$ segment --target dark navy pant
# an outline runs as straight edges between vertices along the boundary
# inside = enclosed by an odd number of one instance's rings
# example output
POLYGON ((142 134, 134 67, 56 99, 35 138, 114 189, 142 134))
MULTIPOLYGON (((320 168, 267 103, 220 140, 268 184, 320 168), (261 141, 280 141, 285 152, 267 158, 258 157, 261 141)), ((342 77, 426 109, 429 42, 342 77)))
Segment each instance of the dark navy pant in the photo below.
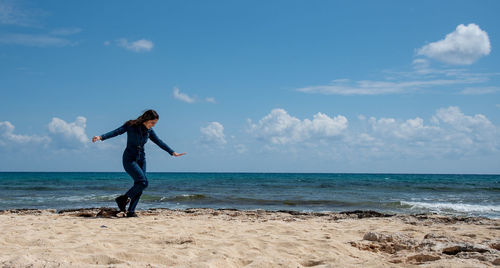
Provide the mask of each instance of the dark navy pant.
POLYGON ((134 155, 130 155, 124 152, 123 159, 123 165, 127 173, 132 177, 134 181, 134 185, 127 191, 126 195, 131 199, 128 211, 134 212, 138 202, 141 196, 143 191, 148 185, 148 181, 146 177, 146 158, 134 155))

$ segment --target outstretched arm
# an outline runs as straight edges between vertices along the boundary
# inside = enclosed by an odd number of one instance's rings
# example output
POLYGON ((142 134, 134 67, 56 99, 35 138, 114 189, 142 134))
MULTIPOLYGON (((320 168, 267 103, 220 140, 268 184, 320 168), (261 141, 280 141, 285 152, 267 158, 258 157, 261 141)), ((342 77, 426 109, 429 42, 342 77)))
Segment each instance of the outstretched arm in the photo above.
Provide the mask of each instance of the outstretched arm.
MULTIPOLYGON (((126 132, 128 128, 127 124, 126 123, 124 124, 118 128, 102 135, 96 137, 101 137, 99 138, 101 139, 97 138, 97 140, 105 141, 103 140, 108 139, 122 134, 126 132)), ((96 138, 95 136, 94 138, 96 138)), ((93 140, 94 142, 94 139, 93 140)))
POLYGON ((180 156, 185 154, 186 153, 179 154, 177 153, 173 150, 159 138, 158 137, 152 128, 149 137, 151 140, 161 148, 169 153, 170 155, 175 156, 180 156))

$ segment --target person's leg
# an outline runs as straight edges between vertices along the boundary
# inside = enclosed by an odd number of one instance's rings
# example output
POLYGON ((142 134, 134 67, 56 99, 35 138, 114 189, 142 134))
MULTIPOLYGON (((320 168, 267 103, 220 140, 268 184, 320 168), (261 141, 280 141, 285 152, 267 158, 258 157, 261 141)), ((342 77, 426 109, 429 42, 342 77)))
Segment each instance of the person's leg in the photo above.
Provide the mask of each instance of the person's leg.
POLYGON ((148 186, 148 182, 146 176, 145 177, 146 171, 146 161, 144 160, 140 160, 136 162, 138 167, 139 167, 143 178, 138 182, 136 181, 131 189, 135 187, 137 182, 139 184, 141 188, 139 192, 138 190, 132 198, 131 196, 130 206, 129 204, 128 212, 133 213, 131 212, 135 212, 136 207, 144 189, 148 186))
POLYGON ((147 187, 148 183, 144 173, 142 169, 136 161, 133 161, 129 162, 124 162, 124 167, 126 171, 134 180, 134 184, 126 193, 126 195, 132 199, 137 195, 141 193, 147 187))
MULTIPOLYGON (((125 150, 122 159, 123 166, 125 170, 134 180, 135 181, 140 175, 134 166, 134 163, 135 159, 131 158, 127 153, 125 150)), ((130 201, 130 196, 126 194, 121 195, 114 199, 115 200, 117 204, 120 211, 126 212, 126 206, 130 201)))
POLYGON ((139 192, 141 193, 136 194, 136 196, 135 196, 131 199, 129 207, 127 211, 130 213, 135 212, 135 209, 141 196, 143 191, 139 192))

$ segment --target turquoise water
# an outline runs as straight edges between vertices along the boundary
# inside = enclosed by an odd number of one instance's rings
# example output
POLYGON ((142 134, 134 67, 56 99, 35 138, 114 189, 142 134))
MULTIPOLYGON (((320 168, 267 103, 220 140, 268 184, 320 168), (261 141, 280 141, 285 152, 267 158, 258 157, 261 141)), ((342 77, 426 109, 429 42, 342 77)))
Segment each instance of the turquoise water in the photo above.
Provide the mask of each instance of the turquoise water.
MULTIPOLYGON (((484 216, 494 218, 500 218, 500 175, 444 175, 422 174, 314 174, 292 173, 155 173, 148 173, 149 186, 142 196, 137 209, 158 208, 182 209, 196 207, 250 209, 313 211, 373 210, 390 213, 422 213, 433 212, 452 215, 484 216)), ((0 209, 25 208, 53 208, 57 209, 106 206, 115 206, 114 197, 126 192, 133 182, 127 173, 81 172, 64 173, 12 172, 0 172, 0 209)))

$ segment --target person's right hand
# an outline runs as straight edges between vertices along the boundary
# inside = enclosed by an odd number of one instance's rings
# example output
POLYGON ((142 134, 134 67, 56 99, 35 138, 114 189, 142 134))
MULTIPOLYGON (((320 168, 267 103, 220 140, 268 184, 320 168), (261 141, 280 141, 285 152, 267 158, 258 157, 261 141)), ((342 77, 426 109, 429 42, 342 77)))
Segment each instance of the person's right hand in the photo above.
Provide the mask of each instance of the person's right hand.
POLYGON ((97 142, 95 141, 101 140, 101 136, 95 136, 92 138, 92 142, 97 142))

